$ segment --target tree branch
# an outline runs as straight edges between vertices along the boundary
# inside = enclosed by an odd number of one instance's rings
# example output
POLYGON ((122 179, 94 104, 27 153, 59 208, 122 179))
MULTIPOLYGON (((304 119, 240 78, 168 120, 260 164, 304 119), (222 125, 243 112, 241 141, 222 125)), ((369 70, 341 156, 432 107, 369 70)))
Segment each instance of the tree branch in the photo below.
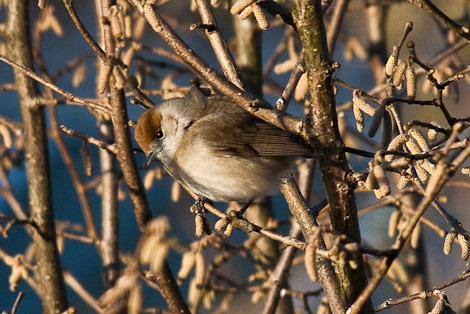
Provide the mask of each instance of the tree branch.
MULTIPOLYGON (((48 144, 44 108, 37 103, 38 93, 37 87, 34 81, 26 76, 23 69, 31 68, 32 64, 29 30, 29 21, 28 2, 20 0, 11 0, 8 6, 8 18, 6 32, 6 38, 10 56, 15 63, 15 76, 23 121, 23 128, 25 139, 26 166, 31 223, 35 225, 32 234, 34 245, 37 270, 37 279, 44 309, 44 313, 51 314, 61 313, 67 309, 68 305, 62 271, 56 239, 55 219, 52 204, 52 195, 49 166, 48 144)), ((7 60, 2 57, 2 61, 7 60)))
MULTIPOLYGON (((357 211, 353 195, 354 187, 349 184, 347 180, 349 170, 341 137, 339 133, 336 112, 332 76, 321 6, 321 1, 315 0, 299 0, 293 16, 302 42, 305 55, 305 66, 308 76, 311 108, 310 113, 306 118, 303 133, 310 145, 316 149, 330 208, 330 217, 333 230, 346 235, 358 243, 361 239, 357 215, 357 211)), ((367 279, 362 259, 358 257, 359 264, 357 269, 353 269, 346 265, 335 265, 337 274, 340 282, 341 292, 347 304, 352 304, 365 286, 367 279)), ((363 309, 363 313, 370 313, 374 310, 369 299, 363 309)), ((331 310, 335 312, 344 311, 340 308, 331 310)))

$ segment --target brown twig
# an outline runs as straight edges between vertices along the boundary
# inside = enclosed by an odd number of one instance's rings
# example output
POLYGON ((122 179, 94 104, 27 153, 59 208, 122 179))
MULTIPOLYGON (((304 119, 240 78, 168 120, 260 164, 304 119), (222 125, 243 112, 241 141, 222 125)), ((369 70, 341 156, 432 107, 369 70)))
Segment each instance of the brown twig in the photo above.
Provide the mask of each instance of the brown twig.
MULTIPOLYGON (((259 233, 267 237, 280 242, 288 246, 293 246, 301 250, 305 250, 305 243, 289 236, 285 236, 273 231, 259 226, 251 223, 247 221, 249 224, 253 232, 259 233)), ((223 213, 210 203, 204 203, 204 208, 209 212, 213 214, 221 219, 225 219, 229 220, 230 219, 227 214, 223 213)), ((198 195, 183 186, 186 190, 194 199, 198 199, 198 195)))
POLYGON ((73 5, 73 1, 71 0, 63 0, 64 5, 68 12, 72 20, 82 36, 99 57, 103 61, 107 59, 105 52, 104 52, 85 27, 76 13, 76 12, 73 5))
MULTIPOLYGON (((383 209, 385 207, 390 205, 394 205, 407 214, 410 215, 415 211, 410 207, 402 203, 401 200, 402 195, 407 192, 394 196, 389 196, 385 199, 369 206, 361 209, 358 213, 359 216, 363 215, 371 211, 379 209, 383 209)), ((445 237, 446 231, 425 217, 421 217, 420 223, 421 222, 426 225, 430 228, 434 230, 440 237, 445 237)))
POLYGON ((79 67, 79 66, 84 65, 85 67, 85 63, 87 59, 91 58, 95 54, 89 53, 78 57, 76 57, 71 60, 64 66, 56 71, 50 75, 51 81, 54 82, 56 81, 65 74, 73 71, 79 67))
POLYGON ((340 27, 342 23, 349 4, 350 0, 341 0, 336 2, 329 26, 328 25, 327 37, 328 49, 332 57, 333 55, 337 37, 338 36, 340 27))
POLYGON ((294 67, 292 71, 288 81, 280 97, 276 103, 276 109, 283 111, 287 110, 287 108, 295 92, 298 83, 301 77, 305 73, 304 64, 303 66, 304 60, 304 54, 303 50, 302 50, 294 67))
POLYGON ((7 202, 10 206, 12 210, 19 219, 26 220, 27 216, 24 209, 23 209, 21 204, 15 194, 8 180, 8 177, 4 170, 5 169, 0 168, 0 180, 4 186, 0 188, 0 196, 2 196, 7 202))
POLYGON ((52 137, 56 143, 62 157, 65 165, 66 165, 71 178, 78 196, 80 204, 82 208, 83 215, 86 223, 89 236, 93 238, 98 239, 99 235, 94 222, 91 208, 86 192, 85 186, 81 180, 77 170, 70 154, 61 136, 59 129, 59 125, 55 106, 49 106, 50 119, 51 123, 51 133, 52 137))
MULTIPOLYGON (((123 87, 119 86, 117 80, 122 73, 117 73, 117 75, 112 75, 109 79, 110 102, 113 114, 112 113, 116 141, 116 145, 118 152, 117 157, 122 169, 123 177, 128 187, 130 196, 139 228, 142 232, 146 230, 147 223, 151 220, 152 217, 142 181, 139 174, 134 155, 128 123, 128 115, 125 100, 123 87)), ((189 313, 187 305, 183 298, 170 269, 167 261, 165 259, 155 271, 155 277, 160 287, 161 293, 168 305, 171 311, 181 313, 189 313)), ((112 54, 116 48, 109 25, 104 24, 105 33, 104 39, 105 49, 107 53, 112 54)), ((109 10, 112 2, 106 1, 103 4, 103 10, 109 10)), ((131 88, 137 89, 137 86, 132 85, 131 88)))
POLYGON ((271 73, 282 54, 286 49, 288 40, 292 35, 294 32, 292 28, 288 28, 284 33, 282 38, 273 53, 272 53, 267 61, 264 66, 263 71, 263 81, 266 81, 271 73))
POLYGON ((407 296, 403 297, 393 300, 388 300, 384 302, 375 308, 375 311, 378 312, 383 310, 388 309, 394 306, 404 303, 419 299, 425 299, 434 295, 435 291, 438 291, 448 287, 465 280, 470 277, 470 271, 466 270, 466 271, 455 278, 447 282, 424 291, 407 296))
MULTIPOLYGON (((117 156, 123 172, 123 177, 128 187, 131 200, 133 204, 136 217, 140 230, 144 231, 147 223, 150 221, 152 215, 147 200, 144 187, 139 174, 137 165, 135 160, 130 132, 128 124, 128 116, 123 87, 118 86, 116 76, 112 75, 109 80, 110 100, 116 141, 116 145, 118 153, 117 156)), ((114 51, 115 47, 108 24, 105 39, 106 51, 114 51)))
MULTIPOLYGON (((270 275, 270 281, 274 284, 272 284, 267 296, 265 305, 264 309, 262 313, 266 314, 270 313, 274 313, 277 307, 280 297, 280 292, 282 288, 284 288, 282 284, 286 279, 287 274, 291 267, 292 263, 294 257, 297 252, 296 248, 291 246, 285 249, 279 259, 275 268, 270 275)), ((289 236, 295 238, 297 238, 300 234, 300 227, 294 220, 292 226, 289 236)))
POLYGON ((21 301, 25 295, 26 294, 22 291, 21 290, 18 294, 17 298, 16 298, 14 303, 12 307, 11 314, 15 314, 17 311, 21 301))
POLYGON ((174 54, 164 49, 157 47, 151 47, 144 44, 141 48, 142 50, 146 50, 151 51, 151 52, 164 57, 180 64, 181 64, 185 65, 184 61, 181 58, 174 54))
MULTIPOLYGON (((295 182, 292 178, 284 179, 281 189, 289 205, 289 207, 301 229, 303 234, 307 241, 311 241, 314 233, 318 228, 318 226, 308 211, 308 209, 295 182)), ((341 297, 339 284, 337 275, 329 260, 319 255, 315 256, 315 266, 321 283, 326 295, 327 295, 333 312, 340 313, 344 313, 346 305, 343 298, 341 297)), ((325 247, 323 241, 318 238, 313 240, 317 242, 315 246, 321 249, 325 247)))
MULTIPOLYGON (((263 313, 271 313, 276 310, 279 301, 281 289, 285 289, 285 285, 282 284, 286 279, 286 275, 291 268, 293 260, 297 251, 294 247, 288 247, 283 252, 270 276, 270 280, 273 284, 267 294, 266 301, 263 313)), ((303 188, 303 195, 310 195, 310 191, 313 183, 313 177, 314 163, 310 162, 307 162, 305 167, 300 168, 301 173, 299 183, 303 188)), ((297 220, 292 220, 292 224, 289 236, 297 239, 301 234, 301 229, 297 220)))
POLYGON ((196 2, 203 24, 210 27, 210 29, 206 29, 206 34, 208 37, 218 60, 226 77, 234 84, 239 88, 243 89, 243 84, 239 77, 237 69, 233 58, 229 50, 225 41, 219 32, 216 20, 211 8, 208 0, 196 0, 196 2))
POLYGON ((100 306, 98 301, 93 297, 71 273, 67 271, 64 271, 64 279, 69 287, 76 293, 80 296, 80 298, 97 312, 100 313, 105 313, 105 310, 100 306))
MULTIPOLYGON (((45 86, 66 97, 70 101, 77 104, 83 105, 91 109, 95 109, 104 113, 108 114, 112 113, 110 109, 98 103, 93 102, 89 100, 84 99, 66 91, 60 88, 55 85, 50 83, 37 75, 33 72, 27 67, 18 64, 0 55, 0 61, 5 63, 20 71, 27 76, 31 78, 45 86)), ((40 103, 37 104, 40 105, 40 103)))
POLYGON ((420 8, 424 9, 425 11, 433 16, 440 22, 455 32, 460 36, 468 40, 470 39, 470 31, 468 27, 462 26, 457 23, 452 19, 445 14, 429 0, 408 0, 409 3, 420 8))
POLYGON ((87 143, 93 144, 102 149, 104 149, 116 155, 118 151, 115 145, 116 144, 110 144, 103 141, 97 139, 91 136, 87 135, 84 134, 71 129, 61 124, 60 129, 61 131, 70 136, 76 137, 82 140, 87 143))
MULTIPOLYGON (((305 67, 308 74, 310 98, 310 110, 311 114, 306 117, 303 132, 308 143, 315 148, 319 155, 318 159, 330 208, 329 212, 333 230, 346 235, 356 242, 360 242, 360 232, 357 215, 357 210, 353 195, 353 186, 344 181, 349 171, 344 150, 344 145, 340 136, 338 126, 338 120, 336 114, 331 65, 327 44, 320 1, 302 0, 297 3, 294 17, 305 53, 305 67)), ((348 266, 336 267, 336 276, 340 280, 341 298, 336 294, 327 295, 333 313, 341 313, 346 310, 342 306, 352 304, 367 283, 367 279, 362 259, 358 258, 358 268, 353 270, 348 266), (333 307, 332 302, 337 303, 333 307)), ((368 312, 372 310, 371 300, 364 300, 364 311, 368 312)), ((328 287, 324 285, 325 293, 328 287)))
POLYGON ((7 13, 8 17, 6 24, 6 42, 9 48, 8 52, 13 62, 1 56, 0 60, 14 67, 15 80, 17 85, 23 122, 23 128, 25 139, 26 168, 28 184, 28 191, 31 223, 35 225, 32 234, 34 245, 37 271, 36 276, 43 305, 43 312, 49 314, 60 313, 66 310, 68 306, 59 254, 57 247, 55 225, 55 218, 52 205, 51 178, 49 170, 49 156, 45 114, 44 108, 36 102, 39 95, 36 83, 32 78, 38 77, 29 70, 32 66, 28 3, 19 0, 9 2, 7 13))

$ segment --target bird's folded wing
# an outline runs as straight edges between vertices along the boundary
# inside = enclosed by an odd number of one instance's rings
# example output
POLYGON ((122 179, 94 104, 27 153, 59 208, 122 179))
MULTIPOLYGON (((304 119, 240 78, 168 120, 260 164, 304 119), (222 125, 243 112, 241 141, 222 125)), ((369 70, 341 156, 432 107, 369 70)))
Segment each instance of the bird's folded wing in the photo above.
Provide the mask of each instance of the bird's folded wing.
POLYGON ((204 127, 199 127, 199 132, 195 135, 197 139, 202 141, 216 153, 225 156, 255 157, 258 156, 280 156, 303 157, 313 157, 314 153, 310 146, 299 136, 283 130, 253 116, 246 112, 233 112, 229 113, 216 113, 208 115, 200 119, 195 124, 203 123, 208 125, 204 127))

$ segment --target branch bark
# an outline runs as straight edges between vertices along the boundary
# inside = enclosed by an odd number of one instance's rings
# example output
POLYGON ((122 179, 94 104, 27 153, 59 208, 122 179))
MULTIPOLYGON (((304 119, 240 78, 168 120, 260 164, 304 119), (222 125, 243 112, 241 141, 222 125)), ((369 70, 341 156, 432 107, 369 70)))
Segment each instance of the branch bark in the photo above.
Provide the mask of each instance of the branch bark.
POLYGON ((226 77, 239 88, 243 89, 243 84, 239 77, 238 70, 232 56, 224 39, 220 33, 217 23, 210 4, 208 0, 196 0, 198 10, 202 20, 202 22, 206 27, 206 33, 215 53, 219 63, 226 77))
MULTIPOLYGON (((318 226, 312 216, 308 211, 308 207, 303 198, 295 181, 291 177, 283 180, 281 190, 288 203, 290 211, 292 212, 307 242, 310 240, 318 226)), ((315 262, 318 275, 324 291, 328 299, 329 305, 332 313, 345 313, 347 306, 343 297, 339 280, 330 260, 320 256, 315 256, 315 262)), ((317 248, 324 248, 325 246, 324 242, 319 238, 315 239, 317 248)))
MULTIPOLYGON (((103 266, 105 288, 109 289, 113 287, 120 275, 119 246, 119 208, 118 191, 119 185, 118 180, 118 170, 116 164, 116 155, 104 149, 100 149, 99 156, 101 175, 101 181, 102 195, 101 203, 102 221, 102 237, 100 245, 100 250, 103 266)), ((107 56, 99 47, 94 47, 96 43, 91 38, 88 32, 81 23, 73 8, 72 2, 64 1, 71 17, 77 27, 98 56, 97 65, 98 73, 101 73, 104 63, 100 61, 107 56)), ((112 123, 111 116, 102 114, 97 116, 98 122, 98 132, 102 141, 111 144, 114 142, 114 129, 112 123)), ((97 14, 96 16, 99 40, 102 47, 106 47, 105 36, 106 31, 103 22, 103 12, 107 7, 107 1, 96 0, 95 3, 97 14)), ((106 97, 102 96, 100 100, 105 103, 109 101, 106 97)), ((100 92, 97 87, 97 94, 99 97, 100 92)), ((111 46, 110 42, 107 46, 111 46)))
MULTIPOLYGON (((111 75, 109 82, 110 102, 112 110, 112 118, 114 126, 116 140, 116 144, 118 152, 117 157, 122 169, 124 179, 128 187, 131 200, 133 204, 135 213, 140 230, 145 231, 146 225, 152 218, 144 187, 138 171, 138 169, 134 155, 128 122, 129 120, 125 100, 124 89, 116 83, 118 80, 115 75, 111 75)), ((187 305, 172 274, 167 261, 164 261, 162 266, 154 274, 162 295, 172 312, 181 314, 190 313, 187 305)), ((106 55, 113 55, 115 46, 109 25, 104 24, 104 39, 106 55)), ((103 16, 108 16, 107 13, 114 2, 111 0, 103 0, 103 16)))
MULTIPOLYGON (((35 82, 15 68, 15 77, 23 121, 23 128, 25 136, 26 165, 31 223, 35 226, 32 236, 34 244, 37 267, 36 275, 45 314, 57 313, 61 313, 67 309, 68 305, 59 254, 57 247, 50 176, 47 133, 44 109, 36 100, 39 95, 35 82)), ((6 33, 6 38, 10 58, 16 63, 31 69, 32 61, 29 29, 29 20, 28 1, 18 0, 11 0, 8 5, 8 17, 6 33)))
MULTIPOLYGON (((361 240, 355 203, 353 195, 353 186, 348 183, 348 166, 344 151, 344 145, 340 136, 338 128, 331 70, 321 6, 321 1, 307 0, 299 0, 293 16, 302 42, 305 55, 305 67, 307 71, 309 85, 311 108, 310 114, 306 117, 303 132, 306 139, 317 151, 319 163, 330 207, 330 215, 332 227, 335 231, 344 234, 358 242, 361 240)), ((335 265, 336 271, 340 284, 340 289, 345 300, 348 305, 353 303, 366 285, 367 281, 362 258, 357 258, 360 262, 357 269, 353 269, 347 265, 335 265)), ((371 313, 373 309, 370 300, 364 303, 363 313, 371 313)))

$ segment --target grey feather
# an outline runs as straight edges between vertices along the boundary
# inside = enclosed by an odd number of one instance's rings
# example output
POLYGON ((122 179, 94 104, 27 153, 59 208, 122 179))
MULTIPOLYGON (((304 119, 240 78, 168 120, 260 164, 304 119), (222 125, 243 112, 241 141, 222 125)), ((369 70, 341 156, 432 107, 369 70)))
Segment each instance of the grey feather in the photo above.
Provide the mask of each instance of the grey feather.
POLYGON ((208 105, 205 114, 191 125, 188 129, 188 134, 194 136, 194 140, 200 140, 213 149, 215 154, 227 156, 253 157, 258 156, 299 157, 314 157, 313 149, 299 136, 283 130, 264 121, 250 114, 240 107, 235 103, 227 98, 222 96, 213 96, 208 98, 208 105), (197 127, 202 124, 210 124, 211 128, 203 127, 205 128, 197 127), (191 134, 192 129, 196 129, 201 130, 196 134, 191 134))

